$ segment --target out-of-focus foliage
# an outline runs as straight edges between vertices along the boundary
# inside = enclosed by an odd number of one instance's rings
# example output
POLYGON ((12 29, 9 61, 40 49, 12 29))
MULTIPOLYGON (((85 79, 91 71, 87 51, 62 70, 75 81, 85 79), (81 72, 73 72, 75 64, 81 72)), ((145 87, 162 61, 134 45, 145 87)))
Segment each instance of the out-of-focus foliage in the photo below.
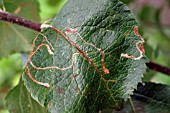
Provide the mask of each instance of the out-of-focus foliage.
POLYGON ((0 113, 1 113, 1 112, 3 113, 5 112, 2 112, 4 109, 4 98, 10 88, 18 83, 19 78, 22 73, 22 63, 20 59, 20 54, 14 54, 6 58, 1 59, 0 62, 0 101, 1 99, 0 103, 0 113))
POLYGON ((22 70, 22 63, 20 59, 20 54, 14 54, 6 58, 1 59, 0 62, 0 79, 1 77, 0 81, 0 85, 2 86, 6 86, 7 84, 11 85, 15 84, 16 86, 16 82, 13 82, 13 80, 15 77, 15 75, 20 75, 22 70), (7 78, 9 79, 6 79, 7 78))
POLYGON ((67 1, 68 0, 56 0, 58 1, 54 0, 38 0, 38 1, 40 5, 40 14, 41 20, 42 22, 47 20, 50 19, 54 18, 59 11, 62 7, 67 1))

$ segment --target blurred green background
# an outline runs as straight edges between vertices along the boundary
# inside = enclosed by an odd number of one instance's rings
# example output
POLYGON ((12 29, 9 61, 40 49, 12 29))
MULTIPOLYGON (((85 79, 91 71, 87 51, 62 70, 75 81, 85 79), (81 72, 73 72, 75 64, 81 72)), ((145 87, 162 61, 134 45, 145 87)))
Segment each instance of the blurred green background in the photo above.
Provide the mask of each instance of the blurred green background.
MULTIPOLYGON (((138 20, 141 25, 139 30, 146 42, 145 45, 146 55, 150 60, 154 62, 165 66, 170 67, 170 0, 120 0, 123 2, 129 6, 129 7, 136 16, 138 20)), ((26 54, 16 53, 12 53, 14 54, 9 55, 6 57, 0 59, 0 113, 8 113, 4 105, 4 98, 8 91, 10 89, 17 84, 22 73, 27 56, 26 54)), ((67 0, 38 0, 40 10, 39 14, 41 19, 40 18, 40 22, 43 22, 51 19, 56 16, 57 13, 67 0)), ((170 77, 166 75, 156 72, 149 70, 147 70, 143 79, 145 81, 149 81, 166 84, 170 85, 170 77)), ((1 9, 3 7, 2 0, 0 1, 1 5, 1 9)))

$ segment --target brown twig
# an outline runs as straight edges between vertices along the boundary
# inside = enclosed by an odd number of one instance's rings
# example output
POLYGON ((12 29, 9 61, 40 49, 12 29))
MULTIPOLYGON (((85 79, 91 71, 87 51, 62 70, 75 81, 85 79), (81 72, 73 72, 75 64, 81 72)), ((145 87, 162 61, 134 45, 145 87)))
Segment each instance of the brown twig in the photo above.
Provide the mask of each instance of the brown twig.
POLYGON ((41 31, 41 27, 40 29, 41 23, 34 22, 30 20, 25 19, 21 17, 17 16, 7 12, 0 10, 0 20, 1 20, 12 23, 25 27, 36 31, 41 31))
POLYGON ((152 70, 163 73, 170 76, 170 68, 160 65, 150 61, 151 62, 146 63, 147 67, 152 70))
MULTIPOLYGON (((30 20, 25 19, 21 17, 11 14, 11 13, 0 10, 0 20, 1 20, 12 23, 28 28, 39 32, 41 31, 41 25, 43 24, 35 22, 34 22, 30 20)), ((147 67, 152 70, 163 73, 167 75, 170 75, 170 68, 163 66, 160 65, 152 62, 151 61, 147 63, 146 62, 147 67)))

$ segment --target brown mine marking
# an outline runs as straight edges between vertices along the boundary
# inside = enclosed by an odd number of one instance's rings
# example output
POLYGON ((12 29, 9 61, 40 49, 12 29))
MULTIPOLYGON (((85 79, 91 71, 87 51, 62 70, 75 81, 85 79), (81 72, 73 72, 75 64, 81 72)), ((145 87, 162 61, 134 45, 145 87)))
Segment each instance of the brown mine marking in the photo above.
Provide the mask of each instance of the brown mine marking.
MULTIPOLYGON (((102 57, 101 59, 102 65, 103 68, 102 68, 105 74, 109 74, 109 70, 107 69, 105 64, 104 59, 105 54, 104 51, 97 47, 92 43, 90 43, 85 40, 84 39, 77 31, 76 29, 71 28, 67 28, 66 31, 66 37, 68 33, 73 34, 77 34, 78 35, 78 39, 79 38, 86 44, 95 48, 95 49, 101 53, 102 57)), ((92 63, 92 61, 89 57, 89 62, 92 63)), ((85 54, 88 52, 84 52, 84 53, 87 57, 88 54, 85 54)), ((75 45, 78 47, 79 47, 76 43, 75 45)))
POLYGON ((63 89, 59 87, 57 90, 57 91, 59 94, 63 93, 63 89))
POLYGON ((73 73, 72 76, 73 80, 74 79, 76 78, 76 74, 73 73))
POLYGON ((145 53, 144 45, 143 44, 139 46, 139 48, 142 52, 144 55, 145 53))
POLYGON ((48 88, 51 86, 47 83, 40 82, 33 78, 28 67, 28 64, 26 67, 26 72, 30 79, 34 82, 39 85, 41 85, 48 88))
POLYGON ((135 35, 139 37, 140 37, 141 41, 140 39, 137 43, 136 41, 136 48, 139 52, 141 54, 137 57, 135 57, 135 56, 122 53, 121 56, 126 58, 130 58, 134 60, 140 60, 145 52, 143 44, 145 42, 143 38, 139 33, 138 30, 138 26, 135 26, 133 27, 135 35), (139 46, 139 44, 140 44, 140 45, 139 46))
POLYGON ((105 74, 109 74, 110 73, 108 69, 105 67, 104 57, 104 53, 103 51, 102 60, 101 58, 102 66, 102 70, 103 70, 105 74))
POLYGON ((115 83, 118 81, 116 80, 107 80, 108 84, 110 82, 115 83))
POLYGON ((85 68, 86 71, 90 70, 88 69, 90 68, 85 68))
POLYGON ((75 93, 77 93, 81 90, 79 88, 75 88, 75 93))
POLYGON ((144 41, 143 37, 139 34, 138 30, 138 26, 134 26, 134 31, 135 35, 140 37, 142 41, 140 42, 142 42, 140 46, 138 46, 139 50, 144 54, 145 54, 144 44, 143 46, 144 41))
POLYGON ((15 9, 14 14, 18 14, 21 10, 21 6, 18 6, 16 10, 15 9))
POLYGON ((109 74, 109 70, 104 66, 103 65, 103 70, 105 74, 109 74))
POLYGON ((138 31, 138 26, 134 26, 134 31, 135 35, 141 37, 141 36, 138 31))
MULTIPOLYGON (((96 69, 100 76, 101 80, 103 80, 103 81, 105 84, 108 91, 109 92, 111 93, 107 83, 110 81, 111 83, 111 81, 114 82, 112 81, 116 82, 113 80, 106 80, 103 76, 103 75, 96 65, 94 63, 87 55, 86 52, 85 52, 77 45, 71 40, 69 38, 67 35, 69 32, 75 34, 73 33, 77 33, 79 36, 84 42, 85 43, 88 45, 92 46, 98 51, 102 54, 101 63, 102 61, 102 69, 106 75, 107 74, 109 73, 109 70, 106 68, 104 60, 104 55, 105 55, 104 51, 103 51, 99 48, 98 48, 94 45, 91 43, 86 42, 79 34, 75 29, 71 29, 71 31, 66 30, 68 31, 65 34, 61 31, 53 26, 45 25, 47 26, 42 26, 42 28, 51 28, 55 30, 57 32, 55 33, 60 33, 63 37, 65 39, 74 47, 75 47, 78 52, 73 54, 73 55, 71 56, 74 56, 74 54, 78 54, 80 55, 88 61, 90 65, 94 67, 96 69)), ((52 67, 41 68, 35 67, 35 69, 40 69, 42 70, 54 68, 61 70, 69 69, 69 68, 73 66, 74 60, 73 60, 74 58, 72 57, 72 61, 72 65, 66 68, 60 68, 52 66, 52 67)), ((63 91, 63 89, 62 88, 58 88, 57 91, 58 93, 62 93, 63 91)), ((48 51, 50 54, 50 49, 48 51)), ((47 50, 49 47, 48 48, 46 44, 47 50)), ((32 54, 33 56, 33 53, 32 54)))
MULTIPOLYGON (((43 46, 45 46, 49 54, 53 56, 51 57, 54 57, 54 53, 52 52, 51 48, 54 50, 53 46, 52 46, 47 37, 43 34, 41 34, 45 39, 46 40, 48 44, 39 44, 37 48, 29 54, 28 58, 28 62, 26 63, 30 63, 33 68, 39 70, 55 69, 61 70, 65 70, 70 68, 73 67, 74 63, 74 56, 78 54, 79 53, 76 53, 72 54, 72 62, 70 66, 63 68, 62 68, 55 66, 41 67, 39 67, 35 66, 31 60, 32 56, 43 46)), ((26 68, 27 74, 32 81, 40 85, 47 87, 47 88, 50 87, 49 83, 45 83, 38 81, 32 77, 32 76, 29 70, 28 66, 28 64, 26 68)), ((35 40, 37 39, 38 35, 37 35, 33 42, 33 47, 35 44, 35 40)))
POLYGON ((51 104, 49 102, 48 107, 49 108, 51 108, 51 104))

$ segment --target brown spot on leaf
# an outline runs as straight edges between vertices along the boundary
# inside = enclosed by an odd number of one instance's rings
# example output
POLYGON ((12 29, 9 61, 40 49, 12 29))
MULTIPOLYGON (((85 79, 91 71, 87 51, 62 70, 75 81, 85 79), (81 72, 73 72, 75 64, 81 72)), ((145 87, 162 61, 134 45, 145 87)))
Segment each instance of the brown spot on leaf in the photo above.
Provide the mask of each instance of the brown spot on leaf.
POLYGON ((109 70, 105 67, 103 67, 103 70, 105 74, 109 74, 109 70))
POLYGON ((142 52, 144 54, 145 54, 145 50, 143 45, 140 45, 139 48, 142 52))
POLYGON ((77 93, 81 90, 79 88, 75 88, 75 93, 77 93))
POLYGON ((72 76, 73 80, 74 79, 76 78, 76 74, 73 73, 72 76))
POLYGON ((63 93, 63 89, 59 87, 57 90, 57 91, 59 94, 63 93))
POLYGON ((49 102, 48 107, 49 108, 51 108, 51 104, 49 102))

